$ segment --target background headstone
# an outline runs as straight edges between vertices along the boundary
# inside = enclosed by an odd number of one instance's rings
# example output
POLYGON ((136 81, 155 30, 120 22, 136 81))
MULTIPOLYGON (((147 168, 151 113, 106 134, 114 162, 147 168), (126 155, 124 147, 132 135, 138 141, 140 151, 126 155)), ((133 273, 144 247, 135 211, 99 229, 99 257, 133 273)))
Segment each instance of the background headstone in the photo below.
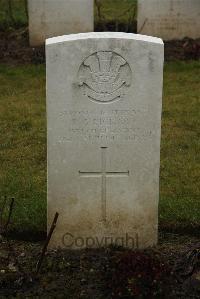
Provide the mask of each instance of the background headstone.
POLYGON ((56 211, 60 214, 57 226, 52 241, 52 246, 71 246, 75 248, 89 246, 97 247, 114 243, 130 247, 146 247, 157 243, 157 213, 159 194, 159 179, 160 145, 162 90, 163 62, 163 43, 160 39, 140 35, 121 33, 89 33, 72 35, 48 39, 46 43, 47 75, 47 112, 48 134, 48 220, 49 226, 56 211))
POLYGON ((198 0, 138 0, 138 6, 137 29, 138 33, 148 35, 160 37, 165 40, 172 40, 176 39, 179 40, 185 37, 196 39, 196 38, 200 38, 200 1, 198 0))
POLYGON ((89 32, 93 31, 94 26, 93 5, 93 0, 28 0, 29 24, 29 37, 31 46, 37 46, 41 45, 45 43, 45 39, 50 37, 59 36, 65 34, 84 32, 89 32))

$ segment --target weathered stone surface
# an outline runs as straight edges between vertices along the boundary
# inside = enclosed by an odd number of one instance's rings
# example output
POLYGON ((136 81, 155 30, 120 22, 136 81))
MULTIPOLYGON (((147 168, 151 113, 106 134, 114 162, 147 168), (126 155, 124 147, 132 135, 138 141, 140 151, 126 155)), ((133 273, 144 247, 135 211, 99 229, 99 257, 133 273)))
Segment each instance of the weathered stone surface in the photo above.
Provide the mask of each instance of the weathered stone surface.
POLYGON ((154 36, 160 37, 165 40, 171 40, 175 39, 179 40, 185 37, 194 38, 192 39, 200 38, 200 1, 198 0, 138 0, 138 33, 154 36))
POLYGON ((38 46, 44 44, 46 38, 67 34, 83 32, 88 32, 93 31, 93 0, 28 0, 29 24, 29 38, 31 46, 38 46))
POLYGON ((130 247, 146 247, 157 243, 157 213, 159 194, 159 171, 163 63, 163 44, 160 39, 140 35, 120 33, 90 33, 71 35, 48 39, 46 43, 47 75, 47 111, 48 133, 48 224, 50 224, 56 211, 59 211, 59 220, 51 242, 51 246, 67 246, 75 248, 92 246, 96 247, 115 243, 130 247))

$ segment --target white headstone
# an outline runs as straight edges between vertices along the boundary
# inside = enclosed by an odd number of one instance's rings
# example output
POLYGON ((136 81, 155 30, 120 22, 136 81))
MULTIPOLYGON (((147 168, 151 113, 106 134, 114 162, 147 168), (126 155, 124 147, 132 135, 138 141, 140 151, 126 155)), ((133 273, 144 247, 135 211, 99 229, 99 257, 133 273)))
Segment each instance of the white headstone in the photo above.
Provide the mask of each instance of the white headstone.
POLYGON ((160 39, 141 35, 122 33, 90 33, 64 36, 46 40, 47 86, 48 157, 48 224, 50 225, 56 210, 59 214, 59 218, 55 232, 52 239, 52 246, 64 246, 72 248, 105 246, 112 243, 129 247, 146 247, 157 243, 157 214, 159 195, 159 174, 161 119, 163 61, 163 43, 160 39))
POLYGON ((176 39, 179 40, 185 37, 196 39, 196 38, 200 38, 200 0, 138 0, 138 8, 137 29, 138 33, 154 36, 160 37, 165 40, 172 40, 176 39))
POLYGON ((28 0, 29 24, 29 38, 31 46, 38 46, 44 44, 46 38, 67 34, 83 32, 89 32, 93 31, 94 16, 93 15, 93 0, 28 0))

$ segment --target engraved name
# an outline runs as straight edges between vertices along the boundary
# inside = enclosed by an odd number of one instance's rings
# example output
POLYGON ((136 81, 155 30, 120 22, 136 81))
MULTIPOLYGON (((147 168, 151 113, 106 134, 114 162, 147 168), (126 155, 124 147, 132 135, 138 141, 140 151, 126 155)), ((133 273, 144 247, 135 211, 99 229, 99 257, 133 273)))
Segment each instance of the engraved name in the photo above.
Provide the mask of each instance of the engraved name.
POLYGON ((137 127, 136 123, 138 118, 138 115, 143 114, 145 110, 115 110, 108 111, 93 111, 85 110, 77 111, 73 110, 69 111, 62 111, 59 116, 65 124, 66 132, 65 136, 60 137, 59 142, 65 142, 74 140, 91 141, 120 141, 143 140, 147 138, 151 138, 153 133, 151 129, 141 127, 137 127))

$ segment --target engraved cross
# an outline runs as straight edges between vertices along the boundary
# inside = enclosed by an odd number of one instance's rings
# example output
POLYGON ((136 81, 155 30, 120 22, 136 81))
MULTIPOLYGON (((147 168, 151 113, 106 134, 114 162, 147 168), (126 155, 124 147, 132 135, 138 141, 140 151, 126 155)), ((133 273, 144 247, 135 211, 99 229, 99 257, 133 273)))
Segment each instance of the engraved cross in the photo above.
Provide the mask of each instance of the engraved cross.
POLYGON ((101 177, 101 194, 102 212, 102 220, 105 221, 106 221, 106 178, 109 177, 125 177, 129 176, 129 171, 120 172, 116 171, 112 172, 110 171, 106 171, 106 153, 107 147, 101 147, 101 171, 90 172, 80 171, 79 170, 79 175, 82 177, 101 177))

